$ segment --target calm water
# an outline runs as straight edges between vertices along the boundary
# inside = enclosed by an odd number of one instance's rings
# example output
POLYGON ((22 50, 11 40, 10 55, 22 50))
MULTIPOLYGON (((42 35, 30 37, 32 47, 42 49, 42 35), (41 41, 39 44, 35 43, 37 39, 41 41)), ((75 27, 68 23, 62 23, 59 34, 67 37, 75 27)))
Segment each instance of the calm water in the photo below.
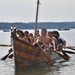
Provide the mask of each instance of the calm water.
MULTIPOLYGON (((46 64, 39 65, 35 66, 37 65, 33 66, 35 67, 31 66, 27 68, 21 68, 15 69, 14 64, 14 60, 12 59, 7 58, 5 61, 0 60, 0 75, 72 75, 70 74, 75 75, 75 55, 71 54, 68 55, 71 57, 69 61, 60 60, 56 61, 55 65, 53 66, 46 64)), ((65 37, 63 38, 66 39, 67 43, 67 46, 75 46, 75 29, 71 29, 70 31, 60 31, 61 37, 65 37)), ((0 44, 10 44, 10 32, 6 32, 0 31, 0 44)), ((9 47, 1 47, 0 45, 0 59, 5 55, 7 54, 9 49, 11 48, 9 47)), ((34 33, 34 31, 32 30, 30 30, 28 31, 34 33)), ((55 28, 54 30, 56 30, 55 28)))

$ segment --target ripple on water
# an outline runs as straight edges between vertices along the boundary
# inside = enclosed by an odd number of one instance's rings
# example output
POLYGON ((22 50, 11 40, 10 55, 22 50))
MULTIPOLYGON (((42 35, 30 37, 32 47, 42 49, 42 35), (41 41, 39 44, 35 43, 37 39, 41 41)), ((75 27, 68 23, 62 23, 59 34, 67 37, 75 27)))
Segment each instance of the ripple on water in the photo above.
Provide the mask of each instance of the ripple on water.
POLYGON ((15 72, 13 71, 15 71, 13 61, 12 60, 8 60, 8 59, 4 61, 0 60, 0 75, 14 75, 15 72))

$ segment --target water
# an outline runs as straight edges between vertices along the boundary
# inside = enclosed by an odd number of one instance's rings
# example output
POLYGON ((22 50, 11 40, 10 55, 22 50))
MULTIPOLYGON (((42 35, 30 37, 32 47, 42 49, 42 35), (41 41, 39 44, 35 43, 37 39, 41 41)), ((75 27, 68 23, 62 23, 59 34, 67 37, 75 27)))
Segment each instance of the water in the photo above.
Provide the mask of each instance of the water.
MULTIPOLYGON (((27 68, 21 68, 15 69, 14 64, 14 60, 12 59, 7 58, 5 61, 0 60, 0 75, 72 75, 70 74, 75 75, 74 72, 75 74, 75 55, 73 54, 69 54, 70 58, 71 57, 69 61, 60 60, 56 61, 56 63, 52 66, 48 64, 37 65, 31 66, 27 68)), ((62 38, 63 36, 64 40, 65 38, 67 42, 67 46, 75 46, 75 39, 74 41, 75 35, 74 36, 75 32, 75 29, 71 29, 70 31, 59 31, 61 35, 62 38)), ((0 31, 0 44, 10 44, 10 32, 6 32, 0 31)), ((9 49, 11 48, 9 47, 1 47, 0 45, 0 59, 7 54, 9 49)), ((28 31, 34 33, 34 31, 32 30, 30 30, 28 31)), ((50 30, 48 29, 48 31, 52 31, 50 30)), ((54 29, 52 30, 56 30, 58 29, 54 29)))

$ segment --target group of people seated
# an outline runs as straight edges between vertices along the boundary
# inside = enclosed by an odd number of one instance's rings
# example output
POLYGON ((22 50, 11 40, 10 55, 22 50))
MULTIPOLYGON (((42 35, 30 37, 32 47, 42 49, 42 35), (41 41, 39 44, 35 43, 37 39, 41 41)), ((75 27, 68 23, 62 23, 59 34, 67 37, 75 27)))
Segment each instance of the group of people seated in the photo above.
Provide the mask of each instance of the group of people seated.
POLYGON ((41 34, 39 34, 39 30, 36 30, 35 34, 35 38, 32 33, 30 33, 27 31, 25 31, 17 30, 17 34, 18 38, 26 42, 28 42, 33 45, 36 46, 36 44, 39 44, 41 48, 45 50, 46 48, 47 50, 47 47, 53 48, 51 49, 55 51, 58 50, 63 50, 61 49, 66 47, 66 42, 62 37, 61 39, 60 35, 58 31, 49 31, 49 32, 44 28, 42 29, 41 30, 41 34))

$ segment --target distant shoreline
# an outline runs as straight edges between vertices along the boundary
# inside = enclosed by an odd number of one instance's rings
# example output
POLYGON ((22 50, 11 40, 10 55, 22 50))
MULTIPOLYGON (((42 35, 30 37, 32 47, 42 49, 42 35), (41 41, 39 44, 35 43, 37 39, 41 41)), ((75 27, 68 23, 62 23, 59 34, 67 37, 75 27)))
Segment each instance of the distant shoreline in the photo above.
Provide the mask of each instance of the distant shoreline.
MULTIPOLYGON (((75 28, 75 22, 38 22, 37 27, 39 29, 43 28, 50 29, 56 29, 63 28, 67 27, 73 29, 75 28)), ((11 23, 5 22, 0 22, 0 30, 6 29, 10 29, 12 27, 16 27, 18 29, 34 29, 35 23, 35 22, 24 23, 20 22, 11 23)))

